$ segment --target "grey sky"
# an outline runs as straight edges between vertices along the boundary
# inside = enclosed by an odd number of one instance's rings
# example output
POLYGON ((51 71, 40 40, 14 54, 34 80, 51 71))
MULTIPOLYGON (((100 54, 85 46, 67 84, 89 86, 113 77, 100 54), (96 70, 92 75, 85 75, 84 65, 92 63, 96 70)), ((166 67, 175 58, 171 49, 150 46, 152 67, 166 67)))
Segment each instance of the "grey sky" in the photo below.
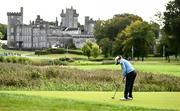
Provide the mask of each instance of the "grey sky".
POLYGON ((158 11, 163 12, 165 11, 165 6, 169 0, 0 0, 1 5, 0 8, 0 23, 4 23, 7 24, 7 17, 6 13, 9 12, 18 12, 20 11, 20 7, 23 6, 24 8, 24 23, 29 24, 29 20, 35 20, 36 16, 37 15, 41 15, 42 18, 47 21, 55 21, 55 18, 58 17, 58 20, 61 21, 60 14, 62 9, 71 8, 69 7, 73 6, 73 8, 77 9, 77 13, 79 13, 79 22, 84 25, 84 16, 89 16, 94 19, 96 20, 100 18, 100 19, 104 20, 108 19, 112 17, 116 14, 129 13, 135 14, 141 16, 144 20, 148 21, 154 17, 154 16, 158 11))

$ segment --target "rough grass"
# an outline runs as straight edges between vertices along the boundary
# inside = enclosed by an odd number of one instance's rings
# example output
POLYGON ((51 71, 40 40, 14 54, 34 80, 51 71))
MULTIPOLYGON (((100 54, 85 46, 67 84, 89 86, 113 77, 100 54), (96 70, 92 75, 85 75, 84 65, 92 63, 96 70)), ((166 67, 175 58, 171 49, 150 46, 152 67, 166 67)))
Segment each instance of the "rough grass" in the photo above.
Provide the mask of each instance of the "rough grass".
MULTIPOLYGON (((73 91, 111 91, 115 89, 114 81, 121 86, 119 89, 121 92, 124 88, 124 84, 120 84, 121 79, 120 71, 118 70, 92 70, 94 71, 87 70, 83 70, 66 67, 56 66, 34 66, 17 64, 5 63, 0 63, 0 89, 3 90, 46 90, 73 91)), ((159 75, 148 73, 144 73, 138 72, 138 75, 134 85, 134 90, 137 91, 180 91, 180 77, 171 76, 163 75, 159 75)))
MULTIPOLYGON (((140 105, 135 104, 134 103, 139 101, 134 100, 132 101, 125 101, 123 102, 116 99, 116 100, 109 99, 109 94, 111 93, 104 93, 100 92, 99 94, 96 92, 45 92, 0 92, 0 110, 7 111, 57 111, 61 110, 66 111, 121 111, 119 110, 126 111, 172 111, 178 109, 178 106, 174 107, 170 106, 175 102, 179 102, 178 101, 170 102, 170 104, 167 104, 165 108, 163 107, 159 107, 159 104, 156 105, 157 102, 154 103, 156 108, 152 108, 154 107, 151 104, 146 107, 144 107, 143 103, 148 104, 148 102, 142 102, 145 100, 141 98, 141 102, 142 106, 140 105), (98 100, 97 96, 101 96, 98 100), (127 104, 134 104, 133 106, 127 104)), ((164 102, 167 103, 169 102, 164 102)))

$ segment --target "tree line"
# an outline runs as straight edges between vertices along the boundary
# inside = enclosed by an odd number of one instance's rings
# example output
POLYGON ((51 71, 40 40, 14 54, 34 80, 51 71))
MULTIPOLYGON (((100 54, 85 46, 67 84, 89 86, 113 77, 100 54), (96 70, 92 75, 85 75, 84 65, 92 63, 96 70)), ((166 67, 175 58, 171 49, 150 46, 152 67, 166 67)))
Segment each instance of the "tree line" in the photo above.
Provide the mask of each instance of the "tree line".
POLYGON ((153 54, 157 56, 164 56, 168 57, 171 55, 175 55, 176 58, 179 53, 180 53, 180 44, 179 46, 180 40, 180 1, 178 0, 173 0, 175 1, 170 1, 166 6, 166 10, 161 17, 162 18, 161 22, 163 22, 163 26, 161 28, 159 23, 152 21, 149 23, 145 21, 140 17, 136 15, 132 14, 128 14, 128 13, 116 15, 112 18, 107 20, 98 20, 95 25, 94 32, 95 38, 96 36, 97 43, 100 47, 102 49, 102 53, 106 57, 110 56, 114 56, 120 54, 128 58, 136 57, 143 60, 148 54, 153 54))
POLYGON ((158 24, 153 22, 151 23, 146 22, 142 20, 142 18, 136 15, 125 13, 127 14, 122 14, 116 15, 111 19, 105 21, 101 20, 98 20, 95 25, 95 31, 94 33, 97 40, 98 45, 100 46, 105 57, 112 56, 119 54, 120 54, 126 57, 132 57, 132 50, 133 52, 133 56, 138 58, 139 60, 140 58, 144 59, 144 58, 148 53, 152 53, 152 50, 155 43, 155 38, 158 38, 159 26, 158 24))

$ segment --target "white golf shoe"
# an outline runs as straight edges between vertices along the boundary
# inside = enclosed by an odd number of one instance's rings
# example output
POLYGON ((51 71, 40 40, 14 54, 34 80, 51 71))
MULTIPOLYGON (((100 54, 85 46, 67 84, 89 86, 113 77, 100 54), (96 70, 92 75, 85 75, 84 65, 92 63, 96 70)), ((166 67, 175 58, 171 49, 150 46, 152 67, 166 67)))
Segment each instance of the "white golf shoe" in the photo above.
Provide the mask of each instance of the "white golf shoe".
POLYGON ((128 99, 124 97, 119 99, 122 101, 127 101, 128 99))

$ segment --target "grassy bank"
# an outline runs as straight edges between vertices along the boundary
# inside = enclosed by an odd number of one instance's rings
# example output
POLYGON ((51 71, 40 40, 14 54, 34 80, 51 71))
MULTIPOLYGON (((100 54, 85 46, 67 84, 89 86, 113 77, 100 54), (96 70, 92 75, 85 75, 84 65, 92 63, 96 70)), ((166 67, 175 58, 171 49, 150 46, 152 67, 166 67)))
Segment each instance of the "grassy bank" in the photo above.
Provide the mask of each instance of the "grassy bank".
MULTIPOLYGON (((84 70, 76 69, 68 67, 54 66, 38 66, 24 65, 18 64, 4 63, 0 63, 0 89, 3 90, 49 90, 70 91, 110 91, 114 90, 114 81, 119 84, 122 78, 121 79, 120 71, 118 70, 84 70)), ((138 72, 138 75, 134 85, 134 90, 137 91, 180 91, 180 77, 171 76, 163 75, 159 75, 155 74, 138 72)), ((122 91, 124 86, 124 84, 120 84, 121 88, 118 90, 122 91)))

